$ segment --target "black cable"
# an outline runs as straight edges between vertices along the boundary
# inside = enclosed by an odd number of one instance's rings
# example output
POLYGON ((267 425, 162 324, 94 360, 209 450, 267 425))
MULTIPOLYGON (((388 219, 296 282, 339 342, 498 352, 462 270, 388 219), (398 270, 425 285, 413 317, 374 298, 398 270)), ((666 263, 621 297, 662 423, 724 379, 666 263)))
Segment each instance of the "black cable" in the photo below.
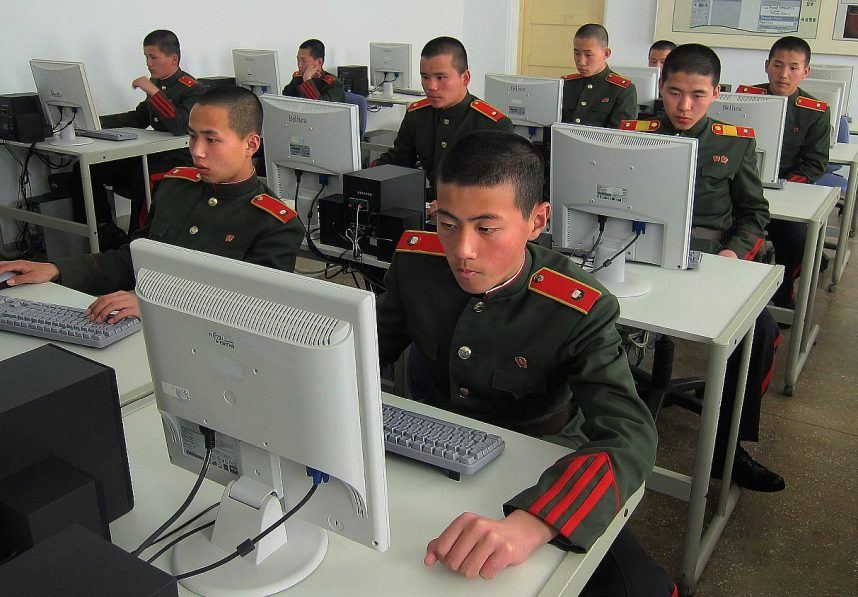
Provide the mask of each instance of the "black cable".
POLYGON ((594 269, 589 273, 593 274, 605 268, 610 266, 616 258, 625 253, 638 239, 641 233, 639 230, 635 235, 633 239, 624 247, 608 259, 603 262, 602 265, 594 269))
POLYGON ((219 506, 220 502, 216 502, 197 514, 181 525, 170 531, 170 532, 163 535, 153 542, 150 546, 151 547, 167 539, 171 536, 179 532, 215 508, 219 506))
MULTIPOLYGON (((67 128, 75 122, 77 114, 77 110, 72 110, 73 115, 69 122, 60 128, 53 130, 54 134, 58 134, 67 128)), ((62 107, 60 107, 60 124, 62 124, 62 117, 63 111, 62 107)))
POLYGON ((605 216, 598 216, 599 231, 596 239, 590 250, 586 253, 583 260, 582 265, 586 265, 590 258, 594 256, 596 250, 600 243, 602 239, 605 228, 607 217, 605 216))
POLYGON ((216 519, 199 526, 181 535, 172 541, 168 543, 153 555, 145 561, 150 564, 175 545, 196 533, 212 526, 216 523, 216 519))
POLYGON ((189 572, 183 573, 175 576, 175 580, 181 580, 207 572, 219 567, 231 561, 237 557, 246 555, 252 552, 256 545, 265 537, 276 529, 285 522, 305 505, 314 494, 320 485, 315 482, 306 495, 290 510, 274 523, 269 526, 253 539, 248 539, 237 547, 235 551, 218 561, 189 572))

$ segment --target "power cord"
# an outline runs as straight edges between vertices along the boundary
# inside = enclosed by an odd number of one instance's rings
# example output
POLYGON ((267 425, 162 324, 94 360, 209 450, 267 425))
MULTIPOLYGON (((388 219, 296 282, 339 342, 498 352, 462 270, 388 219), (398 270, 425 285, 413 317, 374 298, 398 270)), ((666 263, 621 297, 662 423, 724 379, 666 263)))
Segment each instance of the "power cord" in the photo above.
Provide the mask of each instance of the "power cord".
POLYGON ((607 216, 602 215, 598 215, 597 218, 598 219, 599 231, 596 239, 594 243, 590 249, 585 255, 583 260, 582 265, 586 265, 588 261, 592 258, 602 239, 606 224, 607 220, 607 216))
POLYGON ((622 255, 637 241, 641 234, 643 230, 638 229, 635 234, 632 240, 628 242, 625 246, 608 259, 603 262, 600 266, 594 269, 589 273, 593 274, 610 266, 613 262, 617 258, 622 255))

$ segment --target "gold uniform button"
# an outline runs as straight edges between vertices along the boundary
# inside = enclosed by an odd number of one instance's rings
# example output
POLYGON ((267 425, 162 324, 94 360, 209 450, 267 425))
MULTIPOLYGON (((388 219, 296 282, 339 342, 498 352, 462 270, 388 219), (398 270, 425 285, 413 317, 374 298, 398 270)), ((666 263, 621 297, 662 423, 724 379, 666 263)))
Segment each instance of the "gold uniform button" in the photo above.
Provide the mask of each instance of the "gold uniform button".
POLYGON ((218 203, 218 202, 217 198, 213 197, 212 197, 208 199, 208 205, 212 207, 215 207, 218 203))
POLYGON ((189 233, 192 235, 196 235, 198 233, 199 229, 197 226, 193 226, 189 229, 189 233))
POLYGON ((201 174, 199 173, 197 173, 196 176, 197 179, 200 179, 201 178, 201 174))
POLYGON ((153 121, 156 122, 160 121, 159 120, 158 117, 153 117, 153 121))
POLYGON ((442 148, 446 148, 447 146, 447 142, 442 140, 441 145, 442 148))
POLYGON ((458 393, 459 393, 459 397, 464 398, 470 397, 469 396, 469 389, 467 388, 459 388, 458 393))
POLYGON ((587 102, 586 101, 582 101, 581 104, 582 106, 586 106, 587 104, 587 102))
POLYGON ((167 88, 166 86, 162 86, 161 89, 165 91, 167 88))
POLYGON ((449 125, 450 122, 448 118, 447 120, 446 117, 443 121, 444 126, 445 125, 449 125))
POLYGON ((579 118, 575 118, 574 120, 576 124, 579 124, 581 121, 581 119, 579 118))
POLYGON ((593 85, 591 84, 587 84, 587 89, 592 89, 593 87, 593 85))
POLYGON ((481 301, 476 303, 473 307, 473 311, 477 312, 478 313, 482 312, 485 308, 485 306, 486 306, 484 302, 481 301))
POLYGON ((458 349, 458 355, 462 360, 466 360, 467 359, 471 356, 472 352, 472 351, 468 346, 463 346, 458 349))

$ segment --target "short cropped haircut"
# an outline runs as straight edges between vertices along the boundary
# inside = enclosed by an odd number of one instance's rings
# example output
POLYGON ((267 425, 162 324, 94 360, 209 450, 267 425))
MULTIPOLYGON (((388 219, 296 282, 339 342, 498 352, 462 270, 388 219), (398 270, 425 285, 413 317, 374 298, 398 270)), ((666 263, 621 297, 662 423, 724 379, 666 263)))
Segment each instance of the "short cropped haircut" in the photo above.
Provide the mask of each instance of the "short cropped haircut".
POLYGON ((811 60, 811 49, 809 44, 803 39, 792 36, 787 36, 781 38, 774 43, 771 48, 769 54, 768 59, 771 60, 776 52, 781 51, 794 51, 803 53, 805 57, 805 66, 809 65, 811 60))
POLYGON ((468 69, 468 62, 467 53, 465 48, 461 41, 452 37, 442 36, 431 40, 424 46, 421 52, 421 57, 427 59, 442 55, 450 55, 452 59, 452 65, 460 75, 468 69))
POLYGON ((180 61, 181 57, 180 44, 176 34, 168 30, 159 29, 151 32, 144 37, 143 46, 155 46, 163 53, 168 56, 176 54, 180 61))
POLYGON ((240 86, 222 86, 213 88, 199 98, 196 105, 201 106, 214 106, 226 108, 228 112, 228 126, 243 139, 251 133, 262 134, 263 116, 262 105, 257 95, 248 89, 240 86))
POLYGON ((609 44, 609 36, 605 27, 600 24, 593 23, 589 23, 581 26, 575 33, 574 38, 585 39, 593 39, 597 41, 602 48, 607 48, 609 44))
POLYGON ((671 51, 666 58, 662 70, 662 81, 666 81, 670 74, 679 73, 706 76, 711 78, 713 86, 718 86, 720 79, 721 65, 718 56, 711 48, 700 44, 691 43, 681 45, 671 51))
POLYGON ((325 56, 325 46, 319 39, 308 39, 299 46, 299 50, 304 49, 309 50, 310 54, 313 59, 318 59, 320 58, 324 60, 325 56))
POLYGON ((460 138, 448 149, 439 166, 438 183, 445 183, 468 187, 493 187, 511 183, 515 190, 515 204, 525 218, 529 217, 534 207, 543 201, 544 164, 540 151, 529 141, 519 135, 509 132, 483 130, 469 133, 460 138))
POLYGON ((669 40, 658 40, 653 43, 650 47, 650 51, 656 50, 657 51, 662 51, 666 50, 670 52, 676 49, 677 45, 673 42, 669 40))

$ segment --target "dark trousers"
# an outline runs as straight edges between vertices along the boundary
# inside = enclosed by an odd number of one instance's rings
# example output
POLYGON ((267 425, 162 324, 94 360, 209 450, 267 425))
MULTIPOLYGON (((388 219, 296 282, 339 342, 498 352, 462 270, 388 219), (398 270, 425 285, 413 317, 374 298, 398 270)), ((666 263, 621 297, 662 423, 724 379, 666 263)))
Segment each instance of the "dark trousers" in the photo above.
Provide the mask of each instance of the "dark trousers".
POLYGON ((580 594, 581 597, 671 597, 677 595, 674 583, 669 581, 665 571, 643 548, 628 529, 623 528, 618 535, 605 556, 580 594))
POLYGON ((806 234, 806 225, 802 223, 779 220, 771 220, 768 225, 767 229, 775 251, 775 263, 784 266, 785 270, 783 282, 773 297, 773 303, 777 306, 782 307, 793 308, 794 304, 793 293, 794 281, 799 275, 803 256, 806 234))

